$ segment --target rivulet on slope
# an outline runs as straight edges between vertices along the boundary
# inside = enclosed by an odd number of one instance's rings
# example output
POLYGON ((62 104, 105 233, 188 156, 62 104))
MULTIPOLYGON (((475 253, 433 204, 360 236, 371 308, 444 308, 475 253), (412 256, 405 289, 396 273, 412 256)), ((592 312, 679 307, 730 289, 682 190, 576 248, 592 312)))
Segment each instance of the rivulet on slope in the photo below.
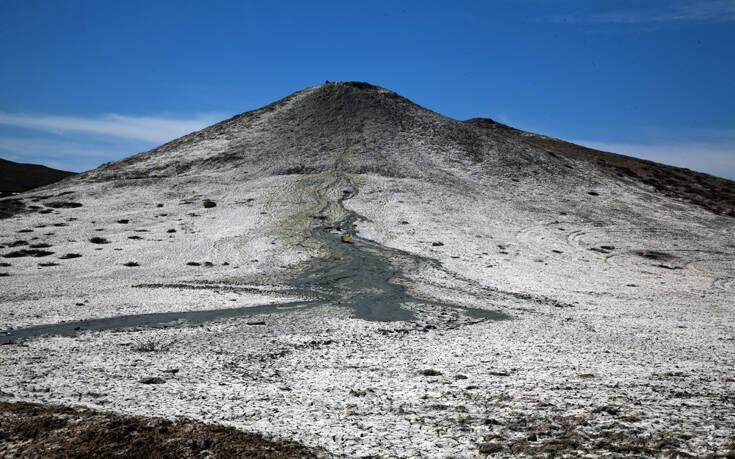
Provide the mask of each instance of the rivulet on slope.
POLYGON ((335 455, 453 456, 568 454, 622 455, 703 454, 725 451, 733 446, 735 255, 735 183, 646 161, 589 150, 484 120, 456 121, 425 109, 388 90, 363 83, 334 83, 310 88, 146 152, 20 196, 14 216, 0 221, 0 330, 6 330, 0 363, 8 375, 0 383, 0 395, 10 399, 85 405, 129 414, 185 416, 293 439, 335 455), (163 384, 141 384, 146 377, 159 377, 163 384))

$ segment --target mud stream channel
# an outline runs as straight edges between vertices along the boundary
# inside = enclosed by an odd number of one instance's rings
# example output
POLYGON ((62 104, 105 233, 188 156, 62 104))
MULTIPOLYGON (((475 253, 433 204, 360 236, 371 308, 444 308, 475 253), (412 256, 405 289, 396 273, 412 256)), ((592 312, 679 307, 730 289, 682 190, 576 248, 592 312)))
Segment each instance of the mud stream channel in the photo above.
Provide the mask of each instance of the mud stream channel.
POLYGON ((427 267, 443 269, 438 261, 399 250, 385 247, 372 241, 360 238, 355 229, 356 223, 365 218, 345 208, 344 202, 357 194, 358 189, 342 171, 337 160, 329 170, 310 179, 304 179, 302 190, 311 192, 318 205, 309 210, 311 223, 303 236, 319 246, 326 255, 307 262, 286 280, 290 292, 309 299, 268 305, 213 310, 140 314, 33 326, 0 332, 0 344, 47 335, 69 336, 84 331, 95 331, 176 326, 290 311, 328 305, 349 307, 356 318, 371 321, 415 321, 414 312, 403 306, 410 304, 415 306, 428 305, 461 310, 466 315, 475 319, 496 320, 507 318, 504 314, 489 310, 471 308, 414 296, 404 285, 411 282, 406 273, 419 271, 427 267))

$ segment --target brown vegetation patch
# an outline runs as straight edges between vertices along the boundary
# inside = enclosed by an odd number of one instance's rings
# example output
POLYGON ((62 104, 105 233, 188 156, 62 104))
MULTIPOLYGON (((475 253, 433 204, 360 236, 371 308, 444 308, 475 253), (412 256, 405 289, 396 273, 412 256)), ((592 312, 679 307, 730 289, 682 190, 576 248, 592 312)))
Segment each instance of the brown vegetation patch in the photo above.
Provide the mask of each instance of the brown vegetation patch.
POLYGON ((317 454, 294 442, 267 438, 258 434, 240 431, 233 428, 186 420, 172 421, 164 419, 102 413, 86 409, 50 406, 28 403, 12 403, 2 402, 0 406, 0 457, 86 458, 121 457, 191 458, 208 457, 286 458, 295 457, 315 458, 317 454))

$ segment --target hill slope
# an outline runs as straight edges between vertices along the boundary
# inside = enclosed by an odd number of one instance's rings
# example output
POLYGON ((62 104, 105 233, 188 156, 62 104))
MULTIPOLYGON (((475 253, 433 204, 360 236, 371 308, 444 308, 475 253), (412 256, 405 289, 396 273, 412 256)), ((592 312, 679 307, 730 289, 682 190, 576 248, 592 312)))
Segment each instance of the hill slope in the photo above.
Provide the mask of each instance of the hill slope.
POLYGON ((50 168, 40 165, 18 163, 6 160, 0 158, 0 193, 15 193, 25 191, 53 183, 75 174, 74 173, 50 168))
POLYGON ((248 112, 143 153, 17 197, 21 212, 3 221, 1 239, 0 342, 23 342, 0 356, 5 373, 0 392, 25 401, 83 404, 130 414, 192 417, 291 438, 338 455, 448 456, 571 454, 651 456, 662 451, 701 455, 732 448, 733 386, 732 306, 735 295, 735 234, 732 216, 732 182, 621 156, 597 152, 481 120, 457 121, 423 108, 390 91, 363 83, 334 83, 306 89, 263 108, 248 112))

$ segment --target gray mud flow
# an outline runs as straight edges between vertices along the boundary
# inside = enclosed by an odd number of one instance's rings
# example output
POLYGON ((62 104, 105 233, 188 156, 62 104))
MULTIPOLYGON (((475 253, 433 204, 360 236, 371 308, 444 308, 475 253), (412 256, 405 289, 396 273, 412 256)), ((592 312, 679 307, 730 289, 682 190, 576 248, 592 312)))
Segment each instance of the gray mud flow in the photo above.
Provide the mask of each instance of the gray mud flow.
POLYGON ((411 281, 404 273, 410 271, 417 272, 427 266, 444 269, 438 261, 399 250, 388 248, 372 241, 360 238, 355 229, 356 223, 366 218, 345 208, 344 203, 358 194, 359 189, 347 172, 350 160, 349 146, 335 158, 334 162, 322 176, 321 183, 307 185, 305 191, 311 191, 319 204, 315 218, 325 223, 310 228, 311 239, 320 242, 329 255, 313 262, 290 281, 291 286, 303 290, 311 290, 313 294, 325 295, 321 300, 351 308, 357 318, 370 321, 415 321, 415 314, 403 306, 407 304, 426 305, 459 309, 472 318, 493 320, 506 319, 507 315, 494 311, 465 307, 418 297, 411 294, 402 283, 411 281), (326 223, 329 216, 342 216, 330 223, 326 223))
POLYGON ((330 305, 349 307, 357 318, 370 321, 414 321, 416 315, 404 305, 427 305, 461 310, 469 317, 488 320, 499 320, 509 318, 504 313, 469 307, 413 296, 403 284, 410 282, 406 271, 418 272, 425 267, 444 269, 438 261, 399 250, 388 248, 374 242, 359 238, 354 225, 365 217, 344 208, 344 202, 358 194, 358 189, 345 171, 348 157, 347 150, 338 156, 331 167, 315 178, 304 179, 302 192, 311 193, 317 205, 313 210, 317 215, 301 214, 313 223, 315 216, 320 224, 310 223, 305 234, 300 235, 320 245, 327 255, 306 263, 287 282, 292 289, 308 296, 308 300, 259 306, 216 310, 141 314, 35 326, 0 332, 0 344, 12 343, 16 340, 48 335, 73 335, 81 331, 98 331, 137 328, 154 328, 172 324, 197 323, 281 312, 330 305), (342 241, 346 235, 349 242, 342 241))
POLYGON ((310 301, 298 301, 273 305, 253 306, 213 310, 155 313, 122 316, 33 326, 0 332, 0 344, 10 344, 18 340, 50 335, 59 336, 72 336, 85 331, 100 331, 141 328, 157 328, 187 324, 199 324, 217 320, 248 317, 263 314, 283 312, 294 310, 303 310, 314 306, 310 301))

